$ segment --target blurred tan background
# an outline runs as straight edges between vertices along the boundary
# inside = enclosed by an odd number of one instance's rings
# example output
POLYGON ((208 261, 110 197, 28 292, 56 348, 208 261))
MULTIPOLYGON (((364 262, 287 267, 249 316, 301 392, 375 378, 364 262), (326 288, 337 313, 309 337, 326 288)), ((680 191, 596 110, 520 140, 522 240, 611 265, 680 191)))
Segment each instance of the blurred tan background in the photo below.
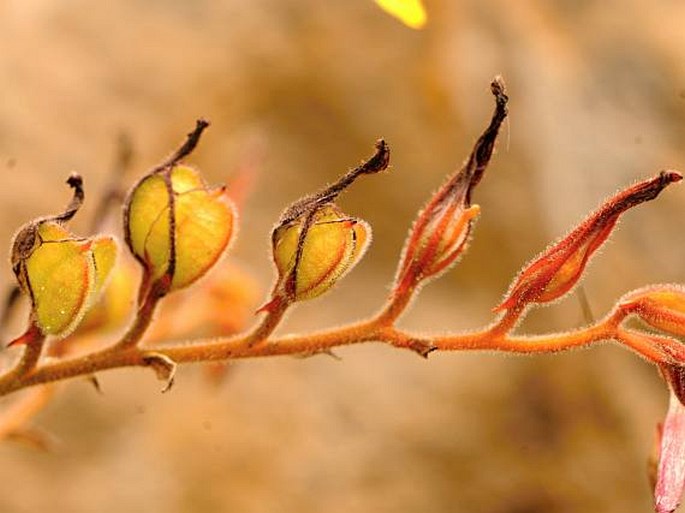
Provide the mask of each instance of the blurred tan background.
MULTIPOLYGON (((282 208, 302 194, 326 183, 370 153, 374 140, 383 135, 392 148, 392 172, 362 180, 340 200, 346 212, 366 218, 375 229, 374 244, 363 262, 331 295, 295 308, 280 333, 327 327, 370 314, 383 302, 406 231, 417 210, 448 173, 461 163, 492 112, 488 83, 496 73, 505 76, 511 97, 510 117, 487 175, 475 196, 483 210, 469 254, 456 269, 426 288, 401 325, 415 330, 459 330, 483 325, 519 267, 620 186, 668 167, 685 169, 685 4, 677 0, 519 0, 426 0, 430 21, 423 32, 410 30, 366 0, 330 1, 300 0, 123 0, 119 2, 0 0, 0 240, 8 241, 21 222, 60 209, 69 197, 63 182, 71 169, 83 173, 91 200, 103 187, 114 157, 117 133, 127 131, 135 145, 134 173, 139 176, 173 148, 201 115, 214 123, 191 160, 214 182, 224 181, 256 140, 263 156, 256 189, 241 213, 241 231, 231 259, 255 276, 266 295, 272 275, 267 237, 282 208)), ((608 346, 554 357, 515 358, 489 354, 433 354, 428 361, 378 345, 340 349, 341 362, 323 356, 304 360, 284 358, 239 363, 221 388, 208 387, 197 368, 183 367, 172 392, 163 396, 150 372, 126 369, 101 375, 104 397, 82 382, 71 382, 34 422, 57 441, 49 454, 6 441, 0 445, 0 512, 249 512, 477 512, 481 513, 642 512, 651 510, 645 467, 655 425, 665 410, 666 391, 654 369, 623 349, 608 346)), ((591 266, 584 285, 595 315, 602 315, 621 294, 644 283, 683 282, 685 191, 675 188, 626 216, 619 231, 591 266)), ((531 332, 570 328, 584 322, 576 296, 533 314, 522 328, 531 332)), ((11 273, 3 260, 0 283, 10 283, 11 273)))

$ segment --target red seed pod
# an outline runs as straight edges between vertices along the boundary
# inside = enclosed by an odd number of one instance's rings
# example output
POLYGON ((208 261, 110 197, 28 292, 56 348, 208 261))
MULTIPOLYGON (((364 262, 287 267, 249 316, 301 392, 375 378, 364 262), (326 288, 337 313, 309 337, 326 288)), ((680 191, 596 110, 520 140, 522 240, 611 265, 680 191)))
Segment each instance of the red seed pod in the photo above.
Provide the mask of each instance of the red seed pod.
POLYGON ((499 129, 507 114, 507 98, 503 81, 498 77, 491 83, 491 89, 496 101, 496 106, 490 124, 476 143, 469 158, 462 168, 451 176, 438 190, 420 213, 413 225, 406 243, 396 277, 395 294, 401 294, 412 288, 426 278, 434 277, 447 270, 465 250, 474 221, 481 209, 476 205, 471 206, 471 192, 480 181, 491 158, 499 129))
POLYGON ((682 175, 675 171, 663 171, 656 176, 627 188, 606 201, 601 207, 561 240, 551 246, 525 267, 519 274, 504 300, 494 311, 501 311, 516 308, 522 308, 531 303, 541 304, 556 300, 566 294, 576 285, 593 253, 607 240, 620 216, 625 211, 644 202, 654 199, 667 186, 682 179, 682 175))

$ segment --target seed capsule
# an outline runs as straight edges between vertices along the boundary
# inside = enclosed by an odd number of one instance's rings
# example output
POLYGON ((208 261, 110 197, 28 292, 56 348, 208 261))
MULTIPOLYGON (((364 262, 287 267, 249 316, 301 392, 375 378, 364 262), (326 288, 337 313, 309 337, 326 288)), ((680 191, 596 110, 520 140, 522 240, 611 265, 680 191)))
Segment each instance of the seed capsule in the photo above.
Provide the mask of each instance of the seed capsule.
POLYGON ((578 282, 591 256, 607 239, 613 230, 619 218, 625 211, 642 203, 656 198, 665 187, 682 179, 682 175, 675 171, 663 171, 656 176, 638 183, 620 192, 608 200, 597 210, 566 236, 543 252, 522 270, 503 301, 494 311, 500 311, 515 308, 521 308, 530 303, 544 303, 556 300, 570 291, 578 282))
POLYGON ((227 247, 232 237, 235 214, 232 205, 224 193, 224 188, 212 189, 208 188, 198 172, 188 166, 177 165, 172 168, 153 173, 142 179, 131 191, 126 204, 124 223, 127 243, 135 257, 143 264, 153 281, 165 278, 169 280, 169 290, 177 290, 188 286, 205 274, 216 262, 227 247))
POLYGON ((314 298, 327 291, 360 260, 370 241, 371 229, 364 221, 344 215, 334 203, 335 199, 361 176, 376 174, 386 169, 389 163, 390 151, 387 144, 382 139, 375 142, 375 154, 355 168, 347 172, 332 184, 291 204, 283 213, 272 233, 272 252, 278 274, 278 278, 270 300, 260 311, 272 311, 286 307, 290 302, 314 298))
POLYGON ((296 301, 314 298, 326 292, 360 260, 369 243, 371 231, 367 223, 358 219, 347 217, 333 205, 329 205, 313 213, 311 218, 304 216, 276 229, 273 234, 273 256, 279 276, 279 287, 288 299, 296 301))
POLYGON ((490 123, 476 142, 468 159, 460 170, 452 174, 431 198, 419 214, 410 231, 398 270, 393 294, 402 295, 422 281, 436 276, 450 268, 465 251, 474 222, 480 211, 479 205, 471 205, 471 197, 473 190, 481 180, 491 158, 500 128, 508 113, 507 108, 508 99, 503 81, 499 76, 491 83, 491 90, 495 100, 495 106, 490 123))
POLYGON ((78 211, 83 199, 82 183, 80 177, 73 175, 68 183, 75 189, 74 199, 65 212, 61 215, 39 219, 26 224, 14 238, 11 257, 12 267, 21 289, 31 300, 33 319, 44 334, 64 337, 73 331, 80 322, 88 308, 94 303, 103 289, 116 260, 117 246, 112 237, 78 238, 68 231, 63 225, 78 211))

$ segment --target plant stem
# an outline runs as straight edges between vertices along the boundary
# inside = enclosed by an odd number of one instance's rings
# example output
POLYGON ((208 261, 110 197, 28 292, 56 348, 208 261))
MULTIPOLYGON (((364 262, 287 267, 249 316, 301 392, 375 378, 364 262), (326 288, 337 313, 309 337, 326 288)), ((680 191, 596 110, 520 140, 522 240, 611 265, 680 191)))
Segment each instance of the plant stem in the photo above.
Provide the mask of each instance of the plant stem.
MULTIPOLYGON (((154 313, 160 300, 163 297, 155 283, 147 288, 147 292, 139 307, 134 321, 118 343, 112 349, 125 349, 137 345, 147 330, 153 319, 154 313)), ((140 289, 145 286, 145 277, 140 289)))
POLYGON ((266 312, 265 316, 262 320, 245 338, 244 343, 249 347, 259 344, 267 339, 276 328, 283 318, 290 304, 286 299, 278 298, 266 312))
POLYGON ((416 292, 416 280, 408 279, 395 288, 392 293, 386 304, 379 313, 375 317, 376 322, 381 326, 390 326, 398 319, 408 306, 416 292))
MULTIPOLYGON (((410 349, 424 356, 432 350, 447 351, 484 350, 523 354, 556 352, 589 346, 598 342, 612 340, 628 347, 651 361, 662 363, 669 358, 658 342, 648 338, 636 338, 618 325, 626 313, 616 309, 606 318, 591 326, 574 331, 527 337, 495 333, 489 328, 475 332, 434 337, 414 335, 380 323, 375 319, 312 334, 269 338, 261 335, 274 328, 279 316, 275 316, 249 334, 225 339, 201 339, 184 344, 155 346, 154 352, 167 357, 177 363, 200 362, 291 355, 314 354, 342 346, 377 341, 399 348, 410 349), (260 338, 262 343, 255 343, 260 338)), ((19 373, 15 369, 0 378, 0 396, 28 387, 90 374, 114 368, 149 366, 149 350, 135 345, 123 346, 119 344, 100 351, 43 365, 28 373, 19 373)))

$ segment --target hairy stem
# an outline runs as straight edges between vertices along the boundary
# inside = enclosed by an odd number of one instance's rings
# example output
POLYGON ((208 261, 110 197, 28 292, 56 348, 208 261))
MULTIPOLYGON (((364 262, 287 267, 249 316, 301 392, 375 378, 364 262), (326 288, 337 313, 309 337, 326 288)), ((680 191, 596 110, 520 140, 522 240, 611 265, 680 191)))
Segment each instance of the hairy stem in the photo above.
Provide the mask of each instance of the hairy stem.
POLYGON ((142 297, 136 316, 132 324, 123 336, 120 341, 113 346, 114 349, 123 349, 137 345, 140 341, 150 325, 152 321, 157 307, 161 299, 166 293, 165 286, 159 281, 149 284, 149 275, 146 270, 141 281, 139 296, 142 297))
MULTIPOLYGON (((374 341, 385 343, 397 348, 409 349, 424 357, 433 350, 444 351, 485 350, 521 354, 557 352, 589 346, 604 341, 614 341, 628 347, 647 359, 659 363, 672 359, 657 341, 647 338, 639 338, 618 326, 626 313, 616 309, 609 316, 589 327, 569 332, 526 337, 493 332, 490 328, 469 333, 432 337, 415 335, 380 323, 375 319, 308 335, 268 338, 264 333, 274 329, 282 313, 267 317, 260 327, 246 335, 223 339, 202 339, 183 344, 155 346, 154 352, 178 363, 202 362, 275 356, 293 356, 321 353, 337 347, 374 341)), ((149 350, 135 345, 124 345, 120 343, 104 350, 40 366, 27 373, 21 373, 13 370, 0 378, 0 396, 25 388, 122 367, 150 367, 149 350)))
POLYGON ((271 307, 266 311, 266 315, 262 320, 248 335, 244 337, 245 344, 250 347, 263 342, 270 336, 282 320, 290 304, 287 300, 279 298, 271 303, 271 307))
POLYGON ((390 326, 399 318, 409 305, 416 292, 416 280, 408 280, 399 284, 393 292, 385 305, 375 318, 377 323, 382 326, 390 326))

